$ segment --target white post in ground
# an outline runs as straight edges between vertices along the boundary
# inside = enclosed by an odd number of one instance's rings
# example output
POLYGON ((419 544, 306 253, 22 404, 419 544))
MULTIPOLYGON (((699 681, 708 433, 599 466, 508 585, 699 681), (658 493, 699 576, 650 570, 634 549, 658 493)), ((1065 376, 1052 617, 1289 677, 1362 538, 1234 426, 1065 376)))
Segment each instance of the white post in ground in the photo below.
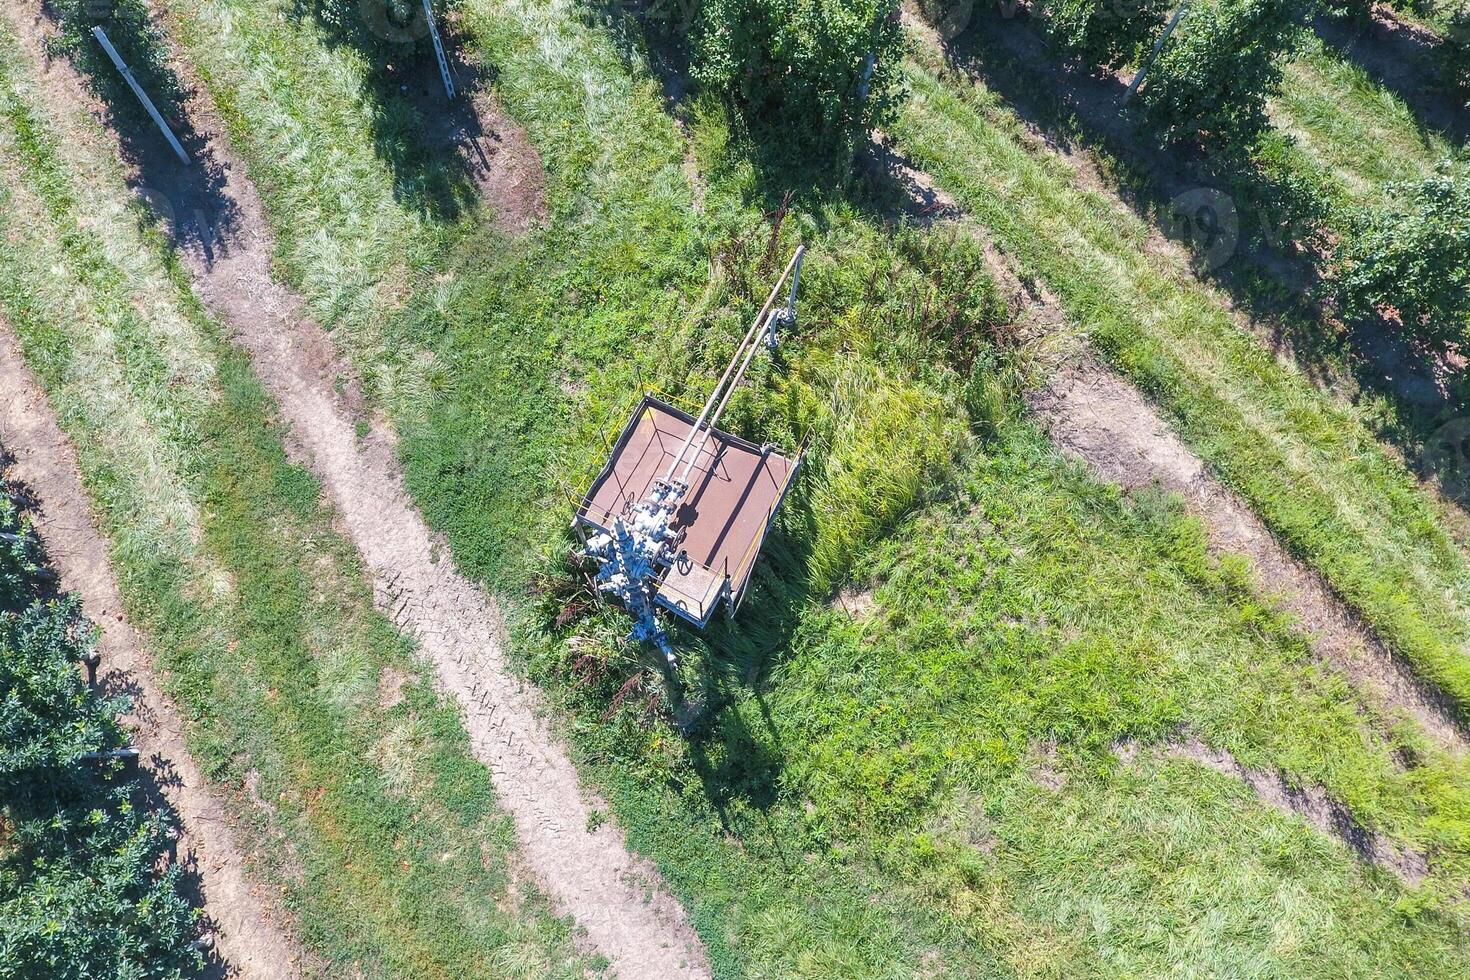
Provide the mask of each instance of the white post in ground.
POLYGON ((189 165, 193 162, 162 116, 151 99, 138 82, 101 27, 94 27, 92 32, 119 71, 149 114, 183 164, 189 165))
POLYGON ((1176 11, 1164 30, 1154 44, 1150 54, 1145 63, 1129 85, 1121 102, 1126 105, 1135 93, 1160 52, 1162 47, 1186 13, 1189 5, 1186 0, 1176 11))
POLYGON ((441 40, 432 8, 431 0, 422 0, 426 18, 447 98, 453 101, 456 93, 448 62, 441 40))

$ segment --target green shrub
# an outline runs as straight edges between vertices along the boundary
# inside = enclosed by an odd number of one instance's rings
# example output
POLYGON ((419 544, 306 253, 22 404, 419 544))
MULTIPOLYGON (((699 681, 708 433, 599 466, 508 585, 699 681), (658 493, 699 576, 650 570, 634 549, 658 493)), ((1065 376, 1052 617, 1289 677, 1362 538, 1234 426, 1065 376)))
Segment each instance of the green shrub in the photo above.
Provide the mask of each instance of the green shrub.
POLYGON ((36 576, 40 570, 33 539, 27 534, 21 533, 21 525, 13 503, 8 496, 0 496, 0 613, 22 611, 35 597, 36 576))
POLYGON ((1043 30, 1053 45, 1082 64, 1112 70, 1140 61, 1140 56, 1165 21, 1174 0, 1038 0, 1033 6, 1033 14, 1039 16, 1043 30))
POLYGON ((117 718, 126 701, 101 699, 87 687, 80 670, 81 659, 92 649, 94 633, 74 598, 43 599, 35 582, 37 547, 9 501, 0 497, 0 603, 0 980, 43 977, 172 980, 194 973, 202 964, 192 946, 198 917, 179 893, 180 866, 157 871, 173 832, 161 815, 140 812, 133 804, 137 783, 117 778, 119 764, 86 757, 121 747, 125 737, 117 718))
POLYGON ((115 718, 123 703, 98 701, 86 687, 79 669, 82 657, 93 647, 93 630, 81 616, 75 599, 36 600, 22 612, 0 614, 0 714, 0 799, 7 805, 24 805, 30 797, 47 797, 56 784, 76 776, 69 771, 84 753, 117 749, 123 742, 123 733, 115 718))
POLYGON ((1365 25, 1370 22, 1375 0, 1321 0, 1321 10, 1330 17, 1338 18, 1360 24, 1365 25))
POLYGON ((1156 60, 1140 92, 1147 116, 1166 142, 1200 141, 1210 147, 1246 151, 1267 125, 1265 104, 1282 79, 1281 58, 1289 51, 1302 26, 1306 10, 1303 0, 1218 0, 1193 5, 1156 60))
MULTIPOLYGON (((295 12, 297 16, 309 14, 332 40, 349 42, 370 58, 382 62, 413 57, 431 50, 428 21, 421 0, 295 0, 295 12)), ((434 5, 440 9, 446 4, 441 2, 434 5)), ((436 18, 443 15, 436 10, 436 18)))
POLYGON ((1389 312, 1421 339, 1435 346, 1464 342, 1470 329, 1470 182, 1463 171, 1445 164, 1432 176, 1418 183, 1398 183, 1389 186, 1390 204, 1385 209, 1360 209, 1336 250, 1336 283, 1345 316, 1355 320, 1389 312))
POLYGON ((169 830, 158 815, 144 817, 129 804, 125 788, 108 792, 106 800, 92 799, 87 806, 60 804, 47 819, 30 820, 16 829, 12 850, 0 868, 0 980, 32 980, 38 978, 105 980, 177 980, 198 974, 199 956, 190 947, 195 929, 195 914, 177 892, 181 870, 177 864, 161 875, 154 873, 154 863, 166 847, 169 830))
POLYGON ((1453 14, 1441 50, 1441 63, 1445 86, 1470 109, 1470 3, 1453 14))
POLYGON ((690 71, 700 85, 727 95, 755 122, 790 129, 797 142, 848 145, 858 136, 890 120, 901 98, 900 69, 903 52, 903 36, 893 0, 704 0, 696 17, 690 71))

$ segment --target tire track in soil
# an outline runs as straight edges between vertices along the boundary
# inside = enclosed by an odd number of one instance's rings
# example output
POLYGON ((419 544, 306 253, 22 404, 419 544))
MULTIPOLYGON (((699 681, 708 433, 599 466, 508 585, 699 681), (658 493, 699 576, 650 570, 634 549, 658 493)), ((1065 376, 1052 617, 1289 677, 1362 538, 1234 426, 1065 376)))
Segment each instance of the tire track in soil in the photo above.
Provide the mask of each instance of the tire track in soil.
POLYGON ((102 657, 97 680, 103 689, 127 691, 134 702, 125 720, 146 781, 153 784, 177 817, 179 861, 197 877, 214 954, 220 958, 208 975, 226 975, 247 980, 285 980, 302 976, 311 963, 304 961, 288 918, 245 866, 245 856, 235 836, 232 804, 213 791, 186 748, 183 718, 159 687, 144 640, 126 619, 106 540, 98 529, 83 487, 74 449, 60 429, 49 403, 26 366, 11 325, 0 318, 0 443, 16 457, 7 475, 30 490, 39 502, 35 525, 66 590, 80 595, 86 616, 99 626, 98 650, 102 657))
MULTIPOLYGON (((1320 575, 1290 554, 1243 499, 1225 487, 1181 440, 1155 406, 1126 379, 1085 350, 1053 373, 1044 387, 1027 395, 1027 403, 1058 447, 1079 458, 1103 478, 1132 491, 1155 486, 1180 494, 1189 512, 1203 522, 1212 552, 1245 555, 1258 590, 1277 599, 1295 618, 1315 657, 1337 668, 1381 706, 1413 718, 1430 738, 1444 749, 1463 755, 1470 740, 1450 701, 1397 656, 1334 593, 1320 575)), ((1039 286, 1027 287, 1011 263, 933 180, 886 146, 873 157, 905 195, 909 216, 924 223, 963 223, 984 240, 987 262, 1029 333, 1051 331, 1066 321, 1058 301, 1039 286)))
MULTIPOLYGON (((162 151, 135 162, 152 204, 163 198, 177 221, 171 231, 200 298, 250 356, 256 372, 292 429, 287 453, 317 474, 370 573, 375 603, 405 635, 412 636, 434 668, 437 686, 459 701, 474 756, 488 767, 499 803, 513 817, 522 856, 559 913, 573 917, 591 949, 608 960, 612 974, 625 980, 673 980, 711 976, 707 955, 685 912, 651 862, 630 852, 621 830, 607 821, 590 830, 592 810, 571 757, 549 726, 538 690, 515 677, 504 655, 505 625, 494 600, 455 570, 447 547, 433 535, 404 488, 389 435, 376 431, 359 441, 352 413, 333 389, 336 366, 332 342, 307 313, 303 299, 274 278, 271 266, 274 244, 257 190, 222 134, 226 129, 204 90, 174 50, 171 65, 191 89, 185 110, 201 149, 194 167, 183 168, 162 151)), ((57 61, 39 80, 42 97, 59 106, 85 106, 107 124, 106 114, 70 62, 57 61)), ((37 61, 44 27, 38 20, 24 38, 37 61)))

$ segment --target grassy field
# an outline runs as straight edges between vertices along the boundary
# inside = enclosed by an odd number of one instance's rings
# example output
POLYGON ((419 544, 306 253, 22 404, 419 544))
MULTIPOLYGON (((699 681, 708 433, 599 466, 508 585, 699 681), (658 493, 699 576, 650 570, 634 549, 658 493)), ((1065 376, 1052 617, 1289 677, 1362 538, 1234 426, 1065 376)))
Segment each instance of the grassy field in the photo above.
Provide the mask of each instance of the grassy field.
MULTIPOLYGON (((591 25, 572 4, 462 3, 461 27, 546 163, 551 221, 511 243, 479 215, 436 216, 404 192, 403 174, 355 121, 408 108, 374 105, 361 59, 270 5, 169 3, 170 23, 225 115, 269 206, 284 269, 352 357, 396 427, 412 490, 465 569, 526 600, 512 606, 521 663, 566 710, 565 728, 635 847, 653 856, 690 908, 722 976, 1069 975, 1166 972, 1456 976, 1466 963, 1458 890, 1470 876, 1465 764, 1438 754, 1319 668, 1237 569, 1208 559, 1200 531, 1167 500, 1125 498, 1066 464, 1020 415, 1014 358, 993 340, 1005 327, 974 244, 948 233, 892 232, 865 190, 803 191, 775 237, 764 216, 792 178, 712 105, 686 105, 687 134, 667 112, 632 24, 591 25), (578 594, 562 568, 569 491, 580 492, 641 378, 696 397, 720 365, 773 264, 800 238, 812 247, 799 332, 735 405, 733 427, 765 439, 815 438, 808 478, 783 517, 740 622, 684 641, 682 734, 652 700, 659 687, 605 609, 552 625, 578 594), (1432 856, 1427 884, 1409 889, 1293 819, 1263 806, 1236 781, 1148 749, 1131 765, 1116 759, 1113 742, 1157 743, 1192 732, 1244 761, 1328 788, 1366 825, 1432 856), (702 207, 683 165, 688 150, 698 165, 702 207), (831 599, 840 585, 860 614, 831 599)), ((1136 246, 1142 229, 1071 188, 1069 171, 1023 152, 983 94, 953 92, 916 70, 916 98, 897 133, 1063 299, 1178 413, 1204 405, 1189 434, 1212 460, 1245 447, 1234 481, 1340 583, 1347 582, 1451 681, 1465 569, 1429 502, 1359 426, 1238 336, 1208 294, 1145 257, 1099 246, 1104 234, 1136 246), (1450 628, 1438 646, 1419 642, 1431 628, 1450 628)))
POLYGON ((893 132, 905 150, 936 175, 1021 263, 1058 294, 1071 322, 1169 413, 1183 437, 1295 552, 1312 564, 1388 643, 1462 705, 1470 705, 1470 667, 1465 658, 1470 567, 1439 503, 1376 441, 1364 409, 1336 403, 1233 323, 1221 295, 1198 282, 1183 265, 1149 249, 1146 224, 1116 200, 1080 188, 1066 163, 1031 153, 1020 138, 1020 123, 992 93, 957 72, 940 79, 929 66, 915 64, 910 73, 914 94, 893 132))
POLYGON ((333 529, 313 478, 283 457, 278 423, 246 360, 199 309, 174 258, 128 190, 108 140, 80 108, 59 117, 42 108, 26 78, 37 70, 0 26, 0 303, 81 457, 84 479, 106 528, 130 617, 147 635, 168 689, 189 721, 189 745, 262 846, 263 874, 300 919, 308 945, 332 974, 416 977, 581 976, 589 963, 575 948, 569 926, 548 914, 544 900, 514 871, 514 833, 496 807, 487 773, 472 760, 455 712, 435 695, 409 647, 375 612, 355 555, 333 529), (401 701, 382 695, 401 681, 401 701))

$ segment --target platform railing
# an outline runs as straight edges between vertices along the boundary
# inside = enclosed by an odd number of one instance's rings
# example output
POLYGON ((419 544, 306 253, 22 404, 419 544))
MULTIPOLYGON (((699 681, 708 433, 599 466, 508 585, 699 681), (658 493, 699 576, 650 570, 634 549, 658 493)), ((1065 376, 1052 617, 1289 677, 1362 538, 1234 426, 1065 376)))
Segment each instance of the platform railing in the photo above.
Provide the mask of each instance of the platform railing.
MULTIPOLYGON (((776 512, 783 504, 786 496, 800 471, 801 465, 812 441, 812 434, 808 432, 795 456, 796 464, 788 475, 787 481, 780 494, 769 504, 763 523, 761 533, 753 538, 745 553, 737 564, 735 575, 727 580, 733 582, 742 581, 747 569, 752 566, 763 546, 776 512)), ((733 604, 743 597, 744 591, 737 597, 731 590, 732 614, 735 610, 733 604)))

